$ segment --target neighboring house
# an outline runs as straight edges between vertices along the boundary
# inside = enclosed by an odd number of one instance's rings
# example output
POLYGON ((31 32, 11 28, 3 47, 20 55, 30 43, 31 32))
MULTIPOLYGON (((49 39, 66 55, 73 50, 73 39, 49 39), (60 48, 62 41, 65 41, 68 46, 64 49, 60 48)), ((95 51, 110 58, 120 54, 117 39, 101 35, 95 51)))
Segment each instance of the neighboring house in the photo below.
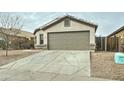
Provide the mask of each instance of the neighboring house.
POLYGON ((18 38, 19 37, 24 37, 28 39, 29 40, 33 40, 35 36, 34 37, 33 33, 21 30, 18 35, 17 33, 18 38))
MULTIPOLYGON (((9 37, 9 48, 14 49, 21 49, 34 48, 34 39, 35 35, 34 37, 33 33, 21 30, 22 31, 18 31, 20 32, 15 36, 11 35, 9 37)), ((6 41, 4 39, 4 34, 0 33, 0 38, 2 41, 6 41)), ((5 47, 5 45, 4 46, 3 43, 4 44, 6 44, 2 42, 2 43, 0 41, 0 45, 2 48, 2 46, 3 44, 3 47, 4 49, 5 47)))
POLYGON ((17 34, 17 36, 19 40, 18 40, 20 44, 20 48, 25 49, 34 48, 34 41, 35 35, 34 37, 33 33, 21 30, 19 34, 17 34))
POLYGON ((96 44, 95 41, 95 33, 97 29, 97 25, 86 21, 82 19, 77 18, 73 16, 68 15, 64 15, 66 16, 59 17, 48 23, 38 28, 34 31, 35 37, 36 38, 35 45, 36 48, 46 48, 50 50, 93 50, 94 52, 96 44))
POLYGON ((108 36, 107 37, 108 41, 107 42, 107 50, 110 51, 124 51, 124 26, 122 26, 122 27, 118 29, 114 32, 112 33, 108 36))

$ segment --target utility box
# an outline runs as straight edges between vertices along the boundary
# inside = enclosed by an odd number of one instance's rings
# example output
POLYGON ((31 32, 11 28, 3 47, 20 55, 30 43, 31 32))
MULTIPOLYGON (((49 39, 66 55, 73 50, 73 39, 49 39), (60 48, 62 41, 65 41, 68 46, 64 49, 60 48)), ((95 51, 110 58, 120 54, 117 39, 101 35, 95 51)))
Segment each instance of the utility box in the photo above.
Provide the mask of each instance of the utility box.
POLYGON ((116 64, 124 64, 124 53, 115 53, 114 59, 116 64))

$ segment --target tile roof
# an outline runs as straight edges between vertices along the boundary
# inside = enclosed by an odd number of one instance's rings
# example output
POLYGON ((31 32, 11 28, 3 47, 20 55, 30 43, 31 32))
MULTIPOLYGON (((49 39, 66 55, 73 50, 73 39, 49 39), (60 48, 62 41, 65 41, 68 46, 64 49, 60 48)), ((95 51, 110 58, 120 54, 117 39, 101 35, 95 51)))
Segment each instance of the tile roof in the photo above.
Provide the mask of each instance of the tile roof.
MULTIPOLYGON (((17 36, 24 37, 34 37, 33 33, 27 31, 21 30, 20 30, 18 34, 17 35, 17 36)), ((4 28, 1 27, 0 29, 5 29, 6 32, 7 30, 8 29, 4 28)), ((10 35, 14 35, 12 34, 14 33, 10 34, 10 35)))
POLYGON ((87 21, 83 19, 78 18, 74 16, 68 15, 63 15, 65 16, 58 17, 51 21, 47 23, 36 29, 35 28, 34 35, 37 31, 42 30, 43 30, 49 27, 53 24, 65 18, 69 18, 74 20, 79 21, 88 25, 95 27, 97 30, 98 25, 91 22, 87 21))
POLYGON ((122 31, 123 29, 124 31, 124 26, 121 27, 106 37, 110 37, 122 31))

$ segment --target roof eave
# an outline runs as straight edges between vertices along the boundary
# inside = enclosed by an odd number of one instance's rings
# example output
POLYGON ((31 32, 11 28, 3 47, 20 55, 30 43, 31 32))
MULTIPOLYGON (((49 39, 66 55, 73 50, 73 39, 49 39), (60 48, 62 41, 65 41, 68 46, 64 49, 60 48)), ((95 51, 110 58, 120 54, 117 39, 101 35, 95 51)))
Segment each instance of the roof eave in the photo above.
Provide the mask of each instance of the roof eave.
POLYGON ((81 22, 93 27, 95 27, 95 33, 98 27, 98 25, 87 22, 83 20, 81 20, 69 15, 66 16, 64 16, 52 23, 48 25, 35 29, 34 33, 35 35, 37 31, 38 32, 40 30, 44 30, 48 28, 52 25, 57 23, 57 22, 62 20, 63 19, 67 17, 68 18, 70 18, 81 22))
POLYGON ((122 31, 123 29, 124 31, 124 26, 120 27, 120 28, 109 35, 107 36, 108 38, 122 31))

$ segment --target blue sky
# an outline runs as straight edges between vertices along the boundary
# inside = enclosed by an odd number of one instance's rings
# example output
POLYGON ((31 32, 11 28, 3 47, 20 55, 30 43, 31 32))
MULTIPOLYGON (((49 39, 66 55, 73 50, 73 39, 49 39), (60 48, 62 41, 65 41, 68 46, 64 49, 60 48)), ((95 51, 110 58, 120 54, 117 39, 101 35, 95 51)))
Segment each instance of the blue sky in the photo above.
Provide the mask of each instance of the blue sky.
POLYGON ((27 31, 32 32, 37 28, 59 16, 66 15, 64 14, 69 14, 83 19, 94 23, 98 24, 98 28, 96 32, 96 35, 99 36, 99 35, 104 36, 108 35, 119 28, 120 27, 124 25, 124 12, 13 12, 9 12, 10 15, 18 15, 22 17, 24 21, 24 26, 23 30, 27 31))

